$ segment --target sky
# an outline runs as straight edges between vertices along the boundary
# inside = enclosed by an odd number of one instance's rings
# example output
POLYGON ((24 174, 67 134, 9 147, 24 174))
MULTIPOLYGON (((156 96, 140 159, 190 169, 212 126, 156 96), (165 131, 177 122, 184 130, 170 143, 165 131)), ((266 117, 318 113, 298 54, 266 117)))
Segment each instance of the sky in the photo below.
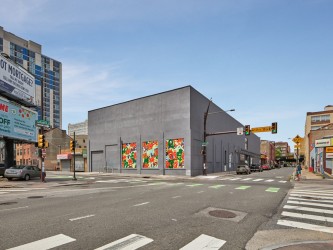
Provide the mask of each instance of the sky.
POLYGON ((0 0, 0 25, 7 31, 27 40, 31 40, 42 45, 42 54, 62 62, 63 76, 63 107, 62 128, 67 130, 68 124, 82 122, 88 118, 88 111, 142 97, 190 85, 207 97, 224 110, 235 109, 230 115, 245 125, 253 127, 270 126, 272 122, 278 122, 278 134, 264 133, 256 134, 263 140, 286 141, 293 145, 291 139, 297 135, 304 136, 306 112, 322 111, 325 106, 333 104, 333 0, 93 0, 0 0))

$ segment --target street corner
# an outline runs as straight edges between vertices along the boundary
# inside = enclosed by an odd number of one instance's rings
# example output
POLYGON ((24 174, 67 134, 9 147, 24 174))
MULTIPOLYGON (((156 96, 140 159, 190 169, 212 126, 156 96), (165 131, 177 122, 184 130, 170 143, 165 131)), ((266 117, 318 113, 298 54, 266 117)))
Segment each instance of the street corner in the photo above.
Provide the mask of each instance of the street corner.
POLYGON ((282 250, 290 250, 325 249, 333 249, 332 234, 328 233, 321 233, 319 234, 315 231, 300 229, 274 229, 270 230, 265 230, 256 232, 252 238, 247 244, 245 250, 273 250, 277 249, 282 250))

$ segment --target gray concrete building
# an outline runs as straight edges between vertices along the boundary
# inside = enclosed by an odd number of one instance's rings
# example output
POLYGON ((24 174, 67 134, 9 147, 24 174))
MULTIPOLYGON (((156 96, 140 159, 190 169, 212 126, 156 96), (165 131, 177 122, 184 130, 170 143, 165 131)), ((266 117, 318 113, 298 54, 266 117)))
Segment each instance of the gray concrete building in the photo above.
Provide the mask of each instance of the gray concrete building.
MULTIPOLYGON (((88 137, 89 141, 88 152, 89 171, 143 174, 174 175, 180 175, 195 176, 203 174, 203 160, 204 116, 210 100, 189 85, 181 88, 141 98, 114 105, 88 111, 88 137)), ((260 138, 253 134, 249 136, 233 134, 216 135, 207 137, 207 173, 234 171, 239 163, 260 163, 260 138)), ((207 133, 234 131, 243 125, 212 102, 209 109, 209 114, 207 120, 207 133)))

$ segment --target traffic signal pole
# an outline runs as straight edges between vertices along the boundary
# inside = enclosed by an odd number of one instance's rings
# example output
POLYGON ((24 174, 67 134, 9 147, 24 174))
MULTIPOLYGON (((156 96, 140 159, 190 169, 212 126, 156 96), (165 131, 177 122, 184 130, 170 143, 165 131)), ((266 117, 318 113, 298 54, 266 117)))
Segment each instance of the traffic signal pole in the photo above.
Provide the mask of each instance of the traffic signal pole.
POLYGON ((74 168, 73 171, 74 173, 73 180, 77 181, 75 180, 77 180, 76 177, 76 171, 75 167, 76 169, 75 164, 75 150, 76 146, 75 131, 74 133, 74 139, 73 144, 74 150, 73 161, 74 159, 73 168, 74 168))

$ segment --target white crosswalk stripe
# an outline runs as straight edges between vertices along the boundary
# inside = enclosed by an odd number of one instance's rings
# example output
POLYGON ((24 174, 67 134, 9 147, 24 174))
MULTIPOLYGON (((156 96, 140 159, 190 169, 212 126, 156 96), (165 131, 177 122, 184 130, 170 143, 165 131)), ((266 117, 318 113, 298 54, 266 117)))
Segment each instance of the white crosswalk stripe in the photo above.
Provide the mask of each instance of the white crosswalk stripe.
POLYGON ((16 247, 8 249, 6 250, 46 250, 54 248, 77 240, 63 234, 59 234, 54 236, 43 239, 26 244, 16 247))
POLYGON ((262 182, 273 182, 286 183, 289 181, 285 181, 278 179, 268 179, 256 178, 258 179, 251 177, 244 178, 236 177, 232 177, 234 178, 228 177, 226 178, 224 177, 220 178, 219 179, 219 180, 224 181, 245 181, 262 182))
POLYGON ((283 210, 281 214, 281 219, 277 221, 278 225, 296 228, 311 230, 320 232, 331 233, 333 234, 333 195, 331 186, 322 187, 319 183, 318 186, 307 186, 303 185, 292 190, 287 200, 287 204, 283 206, 283 210), (323 221, 325 223, 323 226, 323 221))
MULTIPOLYGON (((137 234, 131 234, 119 239, 97 248, 94 250, 135 250, 145 246, 154 241, 153 239, 137 234)), ((73 242, 78 240, 63 234, 59 234, 54 236, 49 237, 39 240, 15 247, 6 250, 46 250, 51 249, 56 247, 60 247, 66 244, 73 242)), ((215 250, 220 249, 227 242, 225 241, 208 235, 202 234, 200 236, 194 239, 179 250, 215 250)))
POLYGON ((181 250, 213 250, 220 249, 226 242, 226 241, 210 236, 203 234, 198 237, 185 246, 180 249, 181 250))

